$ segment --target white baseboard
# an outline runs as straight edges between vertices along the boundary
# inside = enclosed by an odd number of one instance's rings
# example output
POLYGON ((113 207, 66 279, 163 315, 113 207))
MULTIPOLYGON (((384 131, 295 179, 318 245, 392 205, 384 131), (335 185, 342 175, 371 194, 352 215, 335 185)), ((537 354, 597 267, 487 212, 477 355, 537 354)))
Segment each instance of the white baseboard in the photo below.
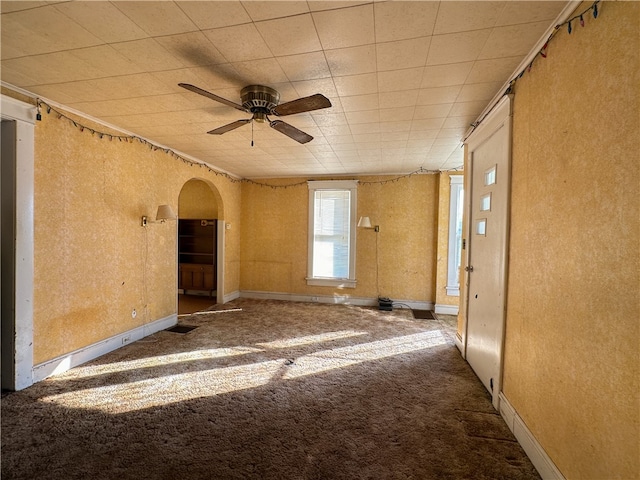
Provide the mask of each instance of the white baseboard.
POLYGON ((461 354, 463 358, 466 358, 463 344, 462 339, 462 338, 459 333, 456 333, 455 339, 455 343, 461 354))
POLYGON ((236 299, 240 297, 241 296, 240 291, 234 291, 234 292, 224 295, 223 300, 224 303, 226 303, 236 299))
POLYGON ((143 338, 159 331, 169 328, 177 323, 177 314, 173 314, 163 318, 98 342, 70 353, 42 363, 33 367, 32 373, 33 383, 43 380, 48 377, 55 374, 61 373, 119 348, 125 345, 143 338))
POLYGON ((501 391, 499 409, 501 414, 510 429, 539 473, 543 480, 565 480, 565 478, 521 418, 501 391))
MULTIPOLYGON (((349 295, 308 295, 277 292, 253 291, 244 290, 240 292, 239 297, 244 298, 267 299, 302 302, 337 304, 343 304, 361 306, 378 306, 378 299, 369 297, 356 297, 349 295)), ((393 303, 414 309, 433 310, 433 303, 420 301, 392 299, 393 303)))
POLYGON ((459 310, 459 306, 458 305, 454 305, 436 304, 435 307, 435 313, 437 314, 452 315, 458 315, 459 310))

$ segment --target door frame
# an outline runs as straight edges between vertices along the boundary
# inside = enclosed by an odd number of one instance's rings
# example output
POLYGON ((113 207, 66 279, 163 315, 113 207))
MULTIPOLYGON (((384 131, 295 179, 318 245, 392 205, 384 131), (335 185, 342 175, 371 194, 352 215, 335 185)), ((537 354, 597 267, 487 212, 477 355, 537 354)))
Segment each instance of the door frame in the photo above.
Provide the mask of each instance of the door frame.
POLYGON ((506 319, 508 268, 508 258, 510 223, 511 171, 512 140, 512 115, 513 95, 504 95, 480 125, 473 131, 465 141, 466 149, 464 215, 466 219, 464 230, 466 241, 463 257, 464 291, 464 308, 465 316, 462 322, 460 348, 463 358, 467 359, 469 312, 469 297, 471 293, 469 288, 470 274, 466 268, 470 263, 471 252, 473 247, 473 226, 471 220, 471 204, 474 190, 473 179, 473 152, 501 128, 507 128, 509 138, 507 150, 507 174, 508 182, 507 186, 506 227, 504 247, 500 254, 500 263, 502 267, 500 274, 502 284, 503 314, 501 332, 501 337, 498 342, 499 347, 498 374, 494 382, 494 387, 492 393, 492 401, 494 408, 499 409, 499 399, 502 388, 504 365, 504 346, 506 319))
POLYGON ((1 119, 16 121, 15 190, 15 251, 14 294, 15 308, 13 317, 15 338, 13 374, 13 390, 21 390, 33 384, 33 356, 34 276, 34 154, 36 107, 1 94, 1 119))

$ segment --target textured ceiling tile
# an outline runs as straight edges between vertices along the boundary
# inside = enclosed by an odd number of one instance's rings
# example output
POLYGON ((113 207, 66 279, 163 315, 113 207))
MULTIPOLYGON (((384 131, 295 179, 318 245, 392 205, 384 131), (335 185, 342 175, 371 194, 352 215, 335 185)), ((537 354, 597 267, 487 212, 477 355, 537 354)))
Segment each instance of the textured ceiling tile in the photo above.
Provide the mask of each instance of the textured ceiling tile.
POLYGON ((80 102, 86 102, 100 100, 110 100, 108 92, 97 90, 95 81, 89 80, 81 81, 38 86, 30 87, 30 91, 42 96, 64 104, 80 102))
POLYGON ((186 66, 213 65, 227 62, 222 55, 202 32, 192 32, 187 33, 174 35, 154 38, 157 42, 186 66))
POLYGON ((434 30, 434 34, 438 35, 466 31, 480 30, 493 27, 504 7, 505 2, 475 1, 446 1, 440 3, 437 19, 434 30))
POLYGON ((276 56, 281 56, 312 52, 321 50, 320 42, 317 34, 315 30, 311 14, 297 16, 259 22, 255 24, 258 30, 271 51, 276 56))
POLYGON ((98 45, 104 43, 98 37, 51 6, 2 14, 2 29, 1 33, 2 55, 3 59, 11 57, 39 54, 98 45))
POLYGON ((273 85, 288 81, 287 77, 275 58, 255 60, 248 62, 244 62, 234 63, 233 65, 242 78, 247 79, 247 84, 273 85))
POLYGON ((80 58, 74 56, 72 52, 56 52, 38 56, 37 58, 31 57, 24 57, 3 61, 3 65, 24 76, 35 79, 38 84, 55 83, 61 83, 98 78, 104 76, 102 71, 85 62, 80 58))
POLYGON ((40 7, 46 6, 48 2, 44 1, 34 1, 26 2, 23 0, 19 0, 11 1, 3 0, 2 2, 1 9, 2 13, 6 13, 37 8, 40 7))
POLYGON ((328 11, 322 11, 313 13, 313 20, 318 32, 323 49, 333 49, 371 44, 375 42, 374 29, 373 4, 328 11))
POLYGON ((106 101, 85 102, 68 104, 70 107, 88 113, 93 116, 100 118, 109 117, 131 115, 138 113, 134 107, 127 101, 123 100, 108 100, 106 101))
POLYGON ((203 31, 205 34, 214 45, 229 62, 237 62, 269 57, 273 56, 256 27, 252 24, 241 25, 203 31))
MULTIPOLYGON (((99 72, 97 76, 101 77, 125 75, 138 73, 142 73, 146 70, 139 62, 133 61, 125 57, 110 45, 104 45, 100 46, 74 50, 67 52, 72 55, 84 63, 93 67, 99 72)), ((71 64, 65 64, 66 68, 71 68, 71 64)))
POLYGON ((378 94, 371 94, 369 95, 363 95, 347 97, 341 97, 342 106, 345 112, 361 111, 366 110, 374 110, 379 108, 378 94))
POLYGON ((478 115, 466 115, 468 116, 451 117, 447 118, 443 124, 442 128, 446 129, 457 128, 469 128, 476 119, 478 115))
POLYGON ((376 41, 379 42, 386 42, 428 36, 432 35, 439 3, 435 2, 415 1, 417 2, 380 2, 374 4, 376 41))
POLYGON ((341 77, 334 77, 334 82, 337 92, 341 97, 346 96, 362 95, 376 93, 378 89, 377 80, 377 75, 374 73, 370 73, 366 74, 356 75, 341 77))
POLYGON ((87 84, 93 86, 94 91, 98 91, 108 98, 114 99, 129 98, 137 96, 158 95, 173 93, 168 87, 164 85, 147 72, 142 74, 129 75, 123 76, 98 79, 87 81, 87 84))
POLYGON ((379 93, 379 104, 381 109, 385 108, 404 107, 411 107, 416 105, 419 90, 410 90, 394 92, 379 93))
POLYGON ((322 110, 320 111, 312 112, 311 116, 316 125, 321 126, 344 125, 348 123, 346 117, 344 113, 324 113, 328 110, 322 110))
POLYGON ((332 74, 338 76, 376 72, 376 49, 374 44, 331 50, 327 50, 324 52, 332 74))
POLYGON ((148 71, 157 71, 181 68, 186 65, 182 61, 173 55, 152 38, 114 44, 111 46, 123 56, 131 61, 140 63, 143 58, 145 67, 148 71))
POLYGON ((415 107, 411 106, 412 107, 406 107, 386 108, 380 110, 380 119, 389 122, 412 120, 414 117, 415 107))
MULTIPOLYGON (((247 84, 247 79, 243 79, 234 67, 230 64, 221 64, 217 65, 213 65, 197 67, 192 68, 191 71, 201 79, 199 83, 194 84, 206 90, 210 90, 217 94, 219 90, 232 88, 239 93, 240 89, 247 84)), ((186 81, 184 83, 190 83, 186 81)))
MULTIPOLYGON (((381 131, 384 132, 407 132, 411 130, 412 126, 412 121, 396 121, 392 122, 388 121, 380 121, 381 131)), ((384 120, 384 116, 381 118, 384 120)))
POLYGON ((359 128, 359 124, 368 124, 378 122, 380 118, 380 110, 367 110, 365 111, 346 112, 345 114, 348 121, 354 131, 359 128))
POLYGON ((454 138, 436 138, 434 141, 433 145, 436 146, 440 146, 455 147, 460 145, 460 141, 454 138))
POLYGON ((454 103, 449 114, 451 117, 458 116, 474 115, 477 117, 482 111, 486 106, 486 101, 472 101, 470 102, 460 102, 454 103))
POLYGON ((149 35, 154 36, 169 35, 194 31, 198 29, 196 25, 178 6, 175 2, 165 1, 120 1, 111 3, 116 7, 149 35))
POLYGON ((497 20, 496 26, 502 26, 542 21, 546 21, 548 27, 551 24, 566 6, 566 2, 558 1, 518 1, 516 2, 506 2, 505 6, 497 20))
POLYGON ((349 135, 352 133, 348 125, 338 125, 336 126, 326 126, 320 127, 322 134, 326 136, 339 135, 349 135))
POLYGON ((496 2, 397 2, 364 0, 360 2, 259 2, 250 1, 98 2, 12 3, 2 2, 2 80, 132 131, 236 174, 249 176, 367 174, 413 171, 420 166, 460 166, 462 157, 459 141, 522 60, 525 48, 529 51, 566 2, 506 2, 496 8, 496 2), (286 121, 315 137, 305 147, 263 124, 254 124, 255 148, 251 148, 252 129, 248 125, 221 136, 206 135, 209 130, 247 116, 240 111, 177 86, 181 82, 190 83, 239 104, 241 88, 254 82, 276 87, 284 102, 321 92, 331 100, 332 108, 287 117, 286 121), (25 58, 31 51, 41 55, 25 58))
POLYGON ((383 43, 377 45, 377 70, 380 71, 403 69, 415 67, 422 67, 425 65, 431 41, 431 37, 420 37, 420 38, 383 43))
POLYGON ((427 65, 438 65, 473 61, 477 59, 492 31, 488 29, 475 31, 433 36, 427 61, 427 65))
POLYGON ((433 129, 431 130, 412 130, 410 133, 409 139, 407 143, 407 148, 415 147, 416 148, 430 148, 438 133, 439 129, 433 129))
POLYGON ((331 73, 325 57, 322 52, 315 52, 289 56, 279 57, 277 59, 281 67, 290 81, 296 81, 307 80, 330 77, 331 73))
MULTIPOLYGON (((316 93, 321 93, 330 99, 333 104, 334 102, 334 98, 338 95, 333 82, 332 78, 328 78, 324 79, 318 79, 294 82, 292 83, 299 97, 304 97, 312 95, 316 93)), ((327 109, 322 111, 327 113, 331 110, 327 109)), ((337 113, 334 108, 333 113, 337 113)))
POLYGON ((11 66, 10 60, 2 61, 2 65, 0 69, 2 72, 2 80, 12 85, 24 87, 28 87, 36 85, 40 82, 35 78, 30 77, 29 74, 25 73, 23 69, 19 67, 16 69, 11 66))
POLYGON ((452 108, 452 103, 445 103, 443 104, 428 105, 420 106, 416 106, 413 119, 417 120, 446 117, 450 112, 452 108))
POLYGON ((149 35, 141 28, 118 9, 111 2, 98 1, 88 2, 79 1, 81 2, 68 2, 55 4, 55 8, 73 20, 81 24, 104 42, 109 43, 121 42, 145 38, 149 35))
POLYGON ((320 11, 327 10, 342 9, 346 7, 350 7, 355 6, 361 4, 366 4, 371 3, 371 0, 311 0, 307 2, 307 3, 311 11, 320 11))
POLYGON ((406 152, 407 155, 416 156, 423 155, 424 151, 428 151, 435 140, 434 138, 431 138, 419 140, 412 139, 412 136, 418 133, 424 133, 422 132, 410 132, 410 139, 407 141, 406 152))
POLYGON ((441 129, 438 133, 437 138, 454 138, 461 139, 464 134, 468 129, 467 127, 463 128, 459 128, 441 129))
POLYGON ((424 67, 420 67, 416 68, 378 72, 378 86, 380 92, 389 92, 393 91, 419 89, 421 85, 424 71, 424 67))
POLYGON ((202 30, 238 25, 251 22, 251 19, 243 6, 240 2, 230 1, 179 1, 177 4, 191 20, 194 23, 202 30))
POLYGON ((445 103, 451 103, 455 102, 462 87, 461 85, 454 85, 456 86, 436 87, 437 88, 420 89, 417 101, 417 105, 429 105, 445 103))
POLYGON ((427 130, 431 131, 441 129, 445 120, 444 116, 443 118, 435 118, 419 120, 415 120, 412 122, 411 131, 421 131, 427 130))
POLYGON ((350 127, 355 139, 355 135, 371 135, 376 134, 379 139, 379 134, 381 131, 381 127, 379 122, 375 122, 371 123, 366 123, 352 124, 350 127))
POLYGON ((454 85, 460 85, 464 84, 475 62, 462 62, 464 63, 459 63, 444 65, 438 65, 425 67, 421 85, 421 88, 427 88, 440 87, 454 85))
POLYGON ((309 9, 306 2, 284 1, 253 1, 243 1, 242 3, 245 9, 249 14, 251 18, 254 22, 270 19, 285 17, 308 13, 309 9))
POLYGON ((512 75, 519 64, 522 60, 521 56, 510 57, 495 59, 483 60, 479 60, 475 62, 467 79, 466 83, 472 83, 495 82, 504 81, 512 75))
POLYGON ((508 26, 495 28, 491 33, 478 58, 483 59, 518 56, 523 56, 527 54, 535 43, 539 40, 548 27, 548 22, 544 21, 535 23, 523 25, 508 26))
POLYGON ((486 100, 490 100, 498 91, 502 84, 494 82, 486 83, 464 85, 462 88, 456 100, 459 102, 466 102, 486 100))

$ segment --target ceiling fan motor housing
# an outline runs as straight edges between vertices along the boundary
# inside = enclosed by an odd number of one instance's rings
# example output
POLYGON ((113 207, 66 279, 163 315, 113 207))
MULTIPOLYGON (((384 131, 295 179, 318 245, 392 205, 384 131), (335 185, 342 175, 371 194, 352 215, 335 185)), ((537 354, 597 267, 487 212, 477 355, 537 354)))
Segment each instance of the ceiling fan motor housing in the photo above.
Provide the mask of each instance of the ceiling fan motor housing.
POLYGON ((242 105, 254 114, 254 120, 264 122, 267 114, 270 114, 272 109, 278 105, 280 98, 279 93, 274 89, 266 86, 258 85, 250 85, 241 89, 241 95, 242 105))

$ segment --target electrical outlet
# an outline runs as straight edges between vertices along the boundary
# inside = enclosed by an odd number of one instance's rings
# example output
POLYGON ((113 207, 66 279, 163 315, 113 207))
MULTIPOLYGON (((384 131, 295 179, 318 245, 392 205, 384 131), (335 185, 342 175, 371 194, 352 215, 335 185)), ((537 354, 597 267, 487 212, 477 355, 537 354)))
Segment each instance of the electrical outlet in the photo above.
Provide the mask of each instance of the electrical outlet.
POLYGON ((311 301, 314 302, 318 302, 319 298, 318 300, 318 297, 311 297, 311 301))
POLYGON ((136 318, 137 314, 137 313, 136 309, 133 309, 131 314, 132 318, 136 318))
POLYGON ((131 336, 129 335, 122 337, 122 343, 123 345, 127 344, 131 342, 131 336))

